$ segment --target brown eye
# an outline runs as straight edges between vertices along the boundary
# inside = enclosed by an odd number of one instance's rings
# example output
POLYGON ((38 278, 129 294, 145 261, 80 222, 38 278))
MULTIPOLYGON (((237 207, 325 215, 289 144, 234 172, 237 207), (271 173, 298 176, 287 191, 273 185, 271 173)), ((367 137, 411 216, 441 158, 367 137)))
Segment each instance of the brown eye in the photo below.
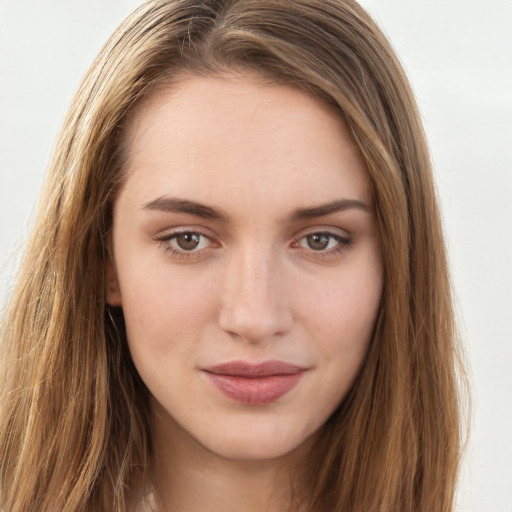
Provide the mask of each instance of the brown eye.
POLYGON ((351 245, 351 240, 335 233, 324 231, 319 231, 317 232, 313 232, 303 236, 298 242, 298 246, 320 254, 331 255, 335 252, 351 245))
POLYGON ((206 250, 210 248, 218 248, 219 246, 207 235, 197 231, 180 231, 169 234, 166 234, 156 239, 165 252, 177 258, 188 258, 194 261, 199 257, 204 257, 210 254, 206 250))
POLYGON ((308 247, 316 251, 320 251, 325 249, 328 247, 330 242, 333 237, 332 235, 324 233, 316 233, 306 236, 306 240, 308 247))
POLYGON ((197 233, 189 232, 181 233, 175 236, 176 245, 181 249, 187 251, 191 251, 195 249, 199 246, 201 239, 201 235, 197 233))

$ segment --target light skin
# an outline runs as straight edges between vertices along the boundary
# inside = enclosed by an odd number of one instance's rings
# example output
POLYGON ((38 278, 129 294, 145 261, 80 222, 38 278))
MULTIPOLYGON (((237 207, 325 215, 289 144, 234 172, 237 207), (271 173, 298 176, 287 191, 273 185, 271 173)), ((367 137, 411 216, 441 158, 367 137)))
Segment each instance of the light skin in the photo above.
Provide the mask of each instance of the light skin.
POLYGON ((128 159, 125 179, 114 205, 113 260, 109 267, 108 303, 123 308, 130 351, 137 369, 151 394, 154 473, 162 510, 257 511, 286 511, 291 505, 290 477, 300 478, 316 434, 343 399, 363 363, 371 338, 382 294, 382 268, 378 230, 366 167, 344 123, 316 100, 291 87, 267 84, 256 76, 235 74, 204 78, 188 77, 156 92, 135 112, 127 135, 128 159), (270 403, 251 405, 224 395, 210 380, 204 368, 233 361, 259 363, 273 359, 302 368, 298 383, 270 403))

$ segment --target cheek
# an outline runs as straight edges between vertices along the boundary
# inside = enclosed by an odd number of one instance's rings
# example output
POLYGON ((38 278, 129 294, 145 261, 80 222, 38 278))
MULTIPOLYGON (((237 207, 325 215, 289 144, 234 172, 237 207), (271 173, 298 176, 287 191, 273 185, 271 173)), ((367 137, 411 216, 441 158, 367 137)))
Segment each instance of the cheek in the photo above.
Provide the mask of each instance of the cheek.
POLYGON ((121 291, 123 299, 123 308, 130 346, 142 343, 146 346, 150 345, 164 351, 171 341, 175 343, 193 338, 215 314, 215 295, 213 294, 214 284, 211 279, 207 280, 200 277, 191 275, 190 269, 167 265, 150 265, 144 266, 134 263, 124 268, 125 272, 121 277, 121 291))
POLYGON ((134 363, 140 376, 153 395, 165 401, 170 389, 180 389, 184 394, 183 383, 189 381, 188 369, 195 364, 196 354, 201 346, 201 338, 207 324, 214 315, 214 305, 205 283, 190 278, 185 271, 164 269, 156 270, 153 265, 145 269, 138 268, 131 274, 126 274, 123 291, 123 308, 125 319, 128 345, 134 363))
POLYGON ((347 267, 346 271, 339 272, 333 276, 321 286, 316 287, 314 296, 305 297, 303 309, 308 315, 310 328, 315 333, 312 337, 316 342, 319 350, 326 361, 335 361, 339 364, 350 366, 358 366, 362 361, 366 353, 374 328, 380 304, 382 292, 382 274, 379 263, 372 260, 368 265, 359 264, 347 267))

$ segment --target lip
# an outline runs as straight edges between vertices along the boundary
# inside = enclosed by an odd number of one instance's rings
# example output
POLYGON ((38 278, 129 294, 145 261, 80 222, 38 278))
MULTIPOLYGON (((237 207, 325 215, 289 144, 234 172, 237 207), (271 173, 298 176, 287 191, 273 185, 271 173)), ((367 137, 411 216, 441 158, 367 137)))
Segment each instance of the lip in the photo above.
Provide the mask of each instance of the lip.
POLYGON ((266 405, 272 403, 295 387, 307 370, 307 368, 276 360, 271 360, 256 364, 243 361, 233 361, 202 369, 210 382, 225 396, 244 405, 266 405))

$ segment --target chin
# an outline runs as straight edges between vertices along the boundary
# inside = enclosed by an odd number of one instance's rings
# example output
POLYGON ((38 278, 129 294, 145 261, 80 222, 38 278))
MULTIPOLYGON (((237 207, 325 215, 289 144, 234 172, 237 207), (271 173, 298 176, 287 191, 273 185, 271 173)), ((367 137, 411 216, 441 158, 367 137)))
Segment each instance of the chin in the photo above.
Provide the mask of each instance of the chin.
POLYGON ((275 425, 253 425, 235 432, 233 428, 225 429, 222 436, 214 435, 209 435, 205 440, 195 439, 209 451, 225 459, 237 461, 265 461, 285 458, 301 453, 306 454, 313 441, 314 434, 306 435, 300 435, 295 426, 291 428, 281 428, 275 425))

